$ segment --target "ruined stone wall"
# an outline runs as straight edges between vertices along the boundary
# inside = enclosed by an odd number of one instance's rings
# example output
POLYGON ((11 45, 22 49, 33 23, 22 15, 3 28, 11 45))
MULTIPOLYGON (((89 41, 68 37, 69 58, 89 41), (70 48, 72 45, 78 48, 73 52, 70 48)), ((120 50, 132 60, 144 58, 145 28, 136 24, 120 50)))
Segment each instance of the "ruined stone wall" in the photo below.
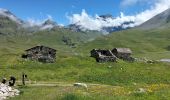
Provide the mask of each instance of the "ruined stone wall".
POLYGON ((32 60, 36 60, 42 62, 54 62, 56 58, 56 51, 50 48, 44 47, 43 47, 39 46, 41 47, 36 47, 31 49, 27 51, 27 58, 32 60))

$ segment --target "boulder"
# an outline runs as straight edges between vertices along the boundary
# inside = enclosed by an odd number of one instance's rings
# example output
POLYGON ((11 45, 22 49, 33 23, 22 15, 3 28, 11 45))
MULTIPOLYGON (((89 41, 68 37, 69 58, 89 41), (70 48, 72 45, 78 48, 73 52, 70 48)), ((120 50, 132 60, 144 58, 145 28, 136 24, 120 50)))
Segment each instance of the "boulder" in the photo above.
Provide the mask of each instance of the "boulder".
POLYGON ((82 87, 86 89, 87 91, 88 89, 87 84, 83 83, 74 83, 73 85, 77 87, 82 87))

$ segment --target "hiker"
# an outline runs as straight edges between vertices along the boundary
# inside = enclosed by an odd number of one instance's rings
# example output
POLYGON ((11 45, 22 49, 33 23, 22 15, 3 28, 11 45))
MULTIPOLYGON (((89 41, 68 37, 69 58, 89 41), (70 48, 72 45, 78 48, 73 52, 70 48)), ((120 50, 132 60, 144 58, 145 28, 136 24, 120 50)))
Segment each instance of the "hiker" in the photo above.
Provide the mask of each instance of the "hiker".
POLYGON ((6 84, 6 80, 7 82, 6 78, 3 78, 2 81, 3 84, 6 84))
POLYGON ((9 86, 14 86, 15 84, 16 78, 13 76, 11 76, 9 82, 9 86))
POLYGON ((27 75, 24 73, 22 73, 22 82, 24 86, 25 84, 25 79, 27 79, 27 75))

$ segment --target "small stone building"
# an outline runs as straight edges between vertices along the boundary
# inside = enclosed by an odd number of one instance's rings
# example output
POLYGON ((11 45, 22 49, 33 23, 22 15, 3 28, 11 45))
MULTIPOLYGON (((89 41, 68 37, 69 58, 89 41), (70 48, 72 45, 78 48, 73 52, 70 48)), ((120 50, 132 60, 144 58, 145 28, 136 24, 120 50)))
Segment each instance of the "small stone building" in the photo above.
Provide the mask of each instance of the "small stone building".
POLYGON ((22 58, 33 60, 45 63, 51 63, 55 62, 56 58, 56 50, 49 47, 43 46, 36 46, 34 47, 26 50, 25 49, 26 53, 22 55, 22 58))
POLYGON ((115 62, 116 60, 116 56, 109 50, 102 50, 100 49, 96 50, 98 49, 93 49, 91 52, 91 57, 97 58, 96 59, 96 61, 99 62, 115 62))
POLYGON ((131 49, 127 48, 114 48, 112 51, 112 52, 117 58, 122 59, 128 61, 134 61, 134 58, 131 57, 132 52, 131 49))

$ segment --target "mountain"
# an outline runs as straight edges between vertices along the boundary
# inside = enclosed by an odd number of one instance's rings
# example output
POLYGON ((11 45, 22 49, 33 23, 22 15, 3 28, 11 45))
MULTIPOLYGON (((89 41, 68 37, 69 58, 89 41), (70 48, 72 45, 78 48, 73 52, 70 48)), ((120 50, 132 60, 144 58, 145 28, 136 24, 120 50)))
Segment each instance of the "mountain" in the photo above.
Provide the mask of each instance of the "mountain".
POLYGON ((102 31, 110 33, 114 32, 119 31, 125 30, 131 28, 129 27, 125 27, 123 26, 128 26, 129 24, 133 24, 135 22, 130 21, 129 22, 125 22, 118 26, 112 27, 104 27, 103 26, 102 31))
POLYGON ((105 19, 112 18, 113 20, 113 16, 110 14, 104 14, 106 15, 101 15, 98 17, 105 19))
MULTIPOLYGON (((35 25, 30 24, 30 22, 24 21, 23 21, 17 17, 12 13, 8 10, 4 9, 0 9, 0 24, 1 22, 0 26, 2 30, 4 29, 7 30, 5 29, 11 30, 15 30, 23 28, 29 32, 35 32, 43 30, 50 30, 54 28, 63 28, 63 26, 58 25, 56 22, 51 19, 48 19, 43 22, 39 24, 35 25), (7 29, 9 28, 14 28, 12 29, 7 29), (2 27, 3 27, 5 28, 2 29, 2 27)), ((109 33, 122 30, 128 29, 130 27, 123 27, 125 26, 129 26, 127 25, 134 23, 130 21, 131 22, 125 22, 120 25, 116 26, 109 26, 109 25, 105 27, 103 27, 99 30, 90 30, 84 27, 80 24, 79 25, 79 21, 78 23, 71 24, 67 26, 67 28, 75 32, 88 32, 109 33)), ((114 17, 112 15, 108 14, 104 15, 99 16, 99 18, 97 19, 106 23, 109 23, 109 20, 114 20, 114 17)), ((11 31, 10 33, 12 33, 11 31)))
POLYGON ((133 53, 135 57, 145 58, 159 60, 157 59, 169 58, 170 56, 170 48, 169 50, 170 42, 170 33, 169 35, 170 30, 169 28, 165 28, 163 29, 152 29, 146 30, 136 29, 132 29, 116 32, 111 33, 105 36, 96 38, 95 40, 81 45, 79 48, 79 51, 81 51, 85 54, 89 54, 89 50, 90 51, 93 49, 104 49, 123 48, 128 48, 132 49, 133 53))
POLYGON ((169 58, 170 56, 170 48, 169 50, 170 44, 170 33, 169 35, 170 29, 170 9, 167 10, 157 15, 141 25, 135 28, 130 29, 117 32, 114 32, 105 36, 97 38, 93 41, 83 44, 79 47, 79 51, 84 51, 85 54, 88 54, 89 51, 95 48, 100 49, 104 48, 111 49, 115 47, 122 48, 129 48, 133 50, 134 56, 158 60, 158 59, 169 58))
POLYGON ((21 20, 9 11, 7 10, 1 9, 0 12, 0 43, 4 43, 4 46, 2 45, 0 46, 4 47, 6 45, 9 46, 8 44, 13 43, 15 45, 22 43, 25 45, 29 45, 43 44, 58 46, 63 47, 72 47, 74 43, 74 46, 84 42, 92 41, 93 40, 97 37, 101 36, 102 34, 98 32, 78 32, 70 31, 70 30, 59 25, 54 21, 52 19, 48 19, 38 25, 29 25, 29 23, 21 20), (25 43, 25 42, 26 40, 27 42, 26 44, 25 43))
POLYGON ((45 20, 47 21, 43 21, 45 22, 41 24, 43 25, 40 25, 40 30, 52 29, 53 28, 58 26, 57 23, 50 19, 45 20))
POLYGON ((161 28, 165 28, 170 27, 170 8, 165 11, 157 15, 149 20, 138 27, 138 28, 145 29, 150 29, 161 28))
POLYGON ((52 19, 48 19, 42 24, 43 26, 50 25, 57 26, 57 23, 51 20, 52 19))
POLYGON ((51 30, 51 29, 56 27, 60 28, 60 27, 56 22, 51 19, 48 19, 39 24, 32 24, 34 25, 30 24, 31 23, 26 21, 23 25, 22 23, 23 28, 24 28, 29 31, 31 32, 35 32, 45 30, 51 30))
MULTIPOLYGON (((119 25, 109 25, 110 24, 114 24, 115 23, 111 23, 110 20, 114 20, 115 19, 112 15, 108 14, 105 15, 101 15, 96 19, 104 23, 108 23, 109 24, 108 25, 104 26, 99 30, 92 30, 94 31, 96 31, 104 33, 111 33, 117 31, 126 30, 124 29, 128 29, 131 27, 124 27, 127 26, 130 24, 135 23, 131 21, 122 23, 119 25)), ((83 25, 82 26, 80 22, 76 22, 78 23, 71 24, 67 26, 70 30, 77 32, 83 31, 84 32, 88 31, 93 31, 89 29, 85 28, 83 25)))
POLYGON ((55 21, 51 19, 49 19, 45 20, 41 25, 38 26, 40 26, 40 30, 45 30, 48 29, 46 30, 50 29, 48 30, 55 28, 64 28, 64 25, 60 24, 56 24, 58 23, 56 22, 55 21))
POLYGON ((18 18, 8 10, 1 9, 0 12, 0 33, 0 39, 4 38, 8 38, 8 40, 10 36, 10 40, 5 41, 5 43, 8 43, 8 41, 13 41, 22 40, 21 38, 25 39, 26 40, 22 41, 19 42, 24 43, 24 41, 31 40, 29 43, 30 44, 37 43, 47 44, 49 45, 48 41, 47 41, 44 40, 54 41, 58 41, 53 45, 60 45, 61 47, 65 46, 72 47, 74 43, 74 46, 80 43, 94 40, 97 37, 102 35, 101 33, 97 32, 78 32, 70 31, 70 30, 59 25, 54 21, 52 19, 48 19, 41 23, 37 25, 30 25, 30 23, 25 21, 23 21, 18 18), (40 42, 42 41, 46 41, 45 42, 40 42), (5 36, 3 37, 1 37, 1 36, 5 36), (29 40, 28 38, 29 36, 29 40))
POLYGON ((8 10, 4 9, 0 9, 0 35, 14 34, 18 33, 18 30, 22 30, 22 25, 24 22, 20 19, 18 18, 12 13, 8 10))
POLYGON ((42 24, 36 25, 30 25, 30 23, 26 21, 24 21, 15 16, 15 15, 8 10, 4 9, 0 9, 0 28, 2 32, 3 30, 5 31, 0 33, 4 33, 8 30, 11 30, 11 34, 13 29, 14 32, 14 30, 23 29, 23 28, 28 31, 31 32, 35 32, 43 30, 47 30, 51 29, 55 27, 59 27, 58 28, 62 26, 56 25, 58 24, 51 19, 48 19, 41 23, 42 24))
POLYGON ((0 8, 0 17, 4 17, 8 18, 13 21, 17 23, 18 24, 22 24, 24 22, 22 20, 18 18, 12 13, 8 10, 0 8))

